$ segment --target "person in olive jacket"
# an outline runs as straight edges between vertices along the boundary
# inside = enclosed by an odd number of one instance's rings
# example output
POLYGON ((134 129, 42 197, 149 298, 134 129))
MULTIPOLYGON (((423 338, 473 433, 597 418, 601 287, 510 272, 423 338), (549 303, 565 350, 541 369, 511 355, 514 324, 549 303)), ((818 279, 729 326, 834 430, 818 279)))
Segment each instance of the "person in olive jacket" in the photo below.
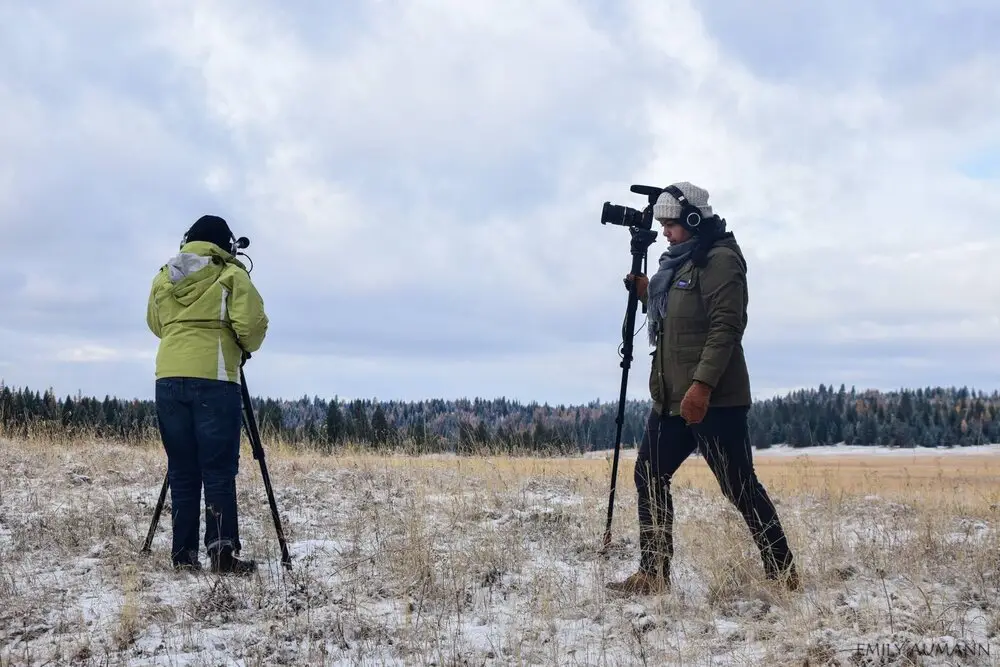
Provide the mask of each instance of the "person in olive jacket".
POLYGON ((262 299, 244 266, 235 256, 235 239, 223 217, 207 215, 198 219, 185 234, 179 252, 162 266, 153 279, 147 307, 147 327, 160 339, 156 359, 155 405, 160 434, 168 461, 167 476, 171 493, 173 533, 171 554, 174 568, 201 569, 198 555, 202 488, 205 500, 205 543, 213 572, 246 575, 256 570, 256 563, 235 557, 240 550, 235 479, 237 478, 243 410, 240 371, 246 353, 254 353, 262 344, 269 326, 262 299))
POLYGON ((774 506, 754 471, 748 429, 748 413, 751 402, 750 379, 741 341, 747 322, 748 293, 745 258, 732 233, 726 231, 726 221, 713 213, 706 190, 685 181, 668 187, 658 198, 653 210, 670 245, 652 278, 629 274, 647 310, 650 341, 654 348, 649 387, 653 403, 635 466, 640 532, 640 563, 638 571, 623 581, 608 584, 611 590, 642 594, 658 593, 670 588, 670 562, 673 554, 671 478, 686 458, 698 448, 713 472, 725 495, 741 513, 761 554, 766 576, 796 590, 800 584, 787 541, 774 506))

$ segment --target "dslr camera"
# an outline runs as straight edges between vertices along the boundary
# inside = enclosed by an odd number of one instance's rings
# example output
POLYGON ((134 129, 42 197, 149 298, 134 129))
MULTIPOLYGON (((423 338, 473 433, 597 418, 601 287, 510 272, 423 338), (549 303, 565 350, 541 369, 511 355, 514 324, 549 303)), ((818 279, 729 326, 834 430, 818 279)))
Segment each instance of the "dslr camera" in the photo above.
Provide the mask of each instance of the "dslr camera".
POLYGON ((608 201, 604 202, 601 218, 601 224, 614 224, 637 229, 648 230, 652 229, 652 206, 664 189, 659 187, 635 184, 631 186, 630 192, 647 196, 649 205, 642 211, 626 206, 613 204, 608 201))

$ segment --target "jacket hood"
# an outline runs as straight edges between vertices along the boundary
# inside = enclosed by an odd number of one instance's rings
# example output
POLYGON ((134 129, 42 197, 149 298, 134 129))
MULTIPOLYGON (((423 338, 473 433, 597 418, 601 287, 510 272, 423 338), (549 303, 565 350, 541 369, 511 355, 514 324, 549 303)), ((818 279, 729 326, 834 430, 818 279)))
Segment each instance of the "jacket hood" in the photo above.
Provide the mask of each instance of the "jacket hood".
POLYGON ((713 247, 721 247, 728 248, 738 255, 744 271, 747 267, 747 263, 744 255, 732 232, 727 232, 713 243, 713 247))
POLYGON ((245 269, 244 265, 227 252, 210 242, 194 241, 183 245, 179 253, 166 262, 163 268, 167 273, 168 279, 171 284, 170 292, 179 303, 186 306, 200 298, 219 277, 226 263, 233 263, 245 269))

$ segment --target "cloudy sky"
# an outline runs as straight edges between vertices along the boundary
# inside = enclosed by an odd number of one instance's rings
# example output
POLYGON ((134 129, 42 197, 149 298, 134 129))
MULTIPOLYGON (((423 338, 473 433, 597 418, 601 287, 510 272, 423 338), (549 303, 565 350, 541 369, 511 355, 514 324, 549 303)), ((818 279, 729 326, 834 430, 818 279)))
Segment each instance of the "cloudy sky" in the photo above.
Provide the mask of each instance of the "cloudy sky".
MULTIPOLYGON (((995 0, 765 0, 344 0, 328 3, 228 0, 26 2, 0 1, 0 375, 6 384, 99 396, 152 397, 156 341, 144 322, 149 283, 193 220, 209 211, 227 218, 238 235, 250 236, 254 278, 272 320, 268 339, 246 370, 252 393, 277 397, 505 397, 563 403, 618 399, 621 325, 627 299, 621 279, 630 267, 628 230, 598 223, 603 201, 643 206, 628 186, 688 180, 704 186, 748 256, 751 303, 745 344, 757 397, 822 383, 883 389, 949 384, 1000 389, 1000 234, 1000 6, 995 0)), ((639 332, 629 394, 645 398, 649 347, 639 332)), ((662 240, 650 248, 651 264, 666 246, 662 240)))

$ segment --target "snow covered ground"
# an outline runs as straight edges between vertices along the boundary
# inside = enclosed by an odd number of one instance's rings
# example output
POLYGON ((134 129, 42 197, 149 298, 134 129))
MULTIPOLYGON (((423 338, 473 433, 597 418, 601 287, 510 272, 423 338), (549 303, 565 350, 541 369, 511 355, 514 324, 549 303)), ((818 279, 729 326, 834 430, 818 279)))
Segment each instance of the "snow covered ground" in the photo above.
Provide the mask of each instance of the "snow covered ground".
POLYGON ((943 456, 972 455, 976 456, 991 455, 1000 456, 1000 444, 994 444, 959 447, 942 447, 938 448, 918 447, 911 448, 846 445, 819 446, 806 448, 798 448, 782 445, 773 446, 769 448, 755 450, 755 456, 788 455, 800 456, 804 455, 813 456, 845 455, 864 456, 943 456))
MULTIPOLYGON (((983 455, 1000 456, 1000 444, 993 444, 959 447, 943 447, 937 448, 917 447, 913 448, 846 445, 841 444, 803 448, 798 448, 785 445, 776 445, 761 449, 754 449, 754 457, 785 456, 896 456, 904 457, 923 456, 956 456, 960 455, 985 456, 983 455)), ((613 456, 614 451, 610 449, 593 451, 585 454, 585 458, 608 458, 613 456)), ((621 458, 635 458, 637 450, 633 448, 621 450, 621 458)))
POLYGON ((243 457, 239 484, 245 552, 263 564, 259 575, 245 580, 175 572, 169 568, 169 501, 149 557, 139 556, 166 463, 159 451, 110 446, 47 447, 0 441, 0 666, 28 664, 131 665, 647 665, 1000 664, 1000 540, 997 533, 1000 484, 990 482, 998 467, 982 452, 958 473, 942 468, 936 494, 909 480, 890 500, 876 479, 869 488, 839 494, 834 487, 810 488, 795 457, 770 487, 803 572, 805 590, 788 593, 761 579, 760 564, 743 524, 705 471, 692 463, 675 481, 676 556, 671 593, 647 598, 618 597, 606 591, 605 582, 627 576, 636 565, 635 501, 629 461, 620 469, 611 555, 599 554, 608 500, 607 460, 427 459, 269 455, 268 465, 294 561, 291 573, 281 569, 277 543, 257 462, 243 457), (977 495, 961 491, 977 475, 977 495))

